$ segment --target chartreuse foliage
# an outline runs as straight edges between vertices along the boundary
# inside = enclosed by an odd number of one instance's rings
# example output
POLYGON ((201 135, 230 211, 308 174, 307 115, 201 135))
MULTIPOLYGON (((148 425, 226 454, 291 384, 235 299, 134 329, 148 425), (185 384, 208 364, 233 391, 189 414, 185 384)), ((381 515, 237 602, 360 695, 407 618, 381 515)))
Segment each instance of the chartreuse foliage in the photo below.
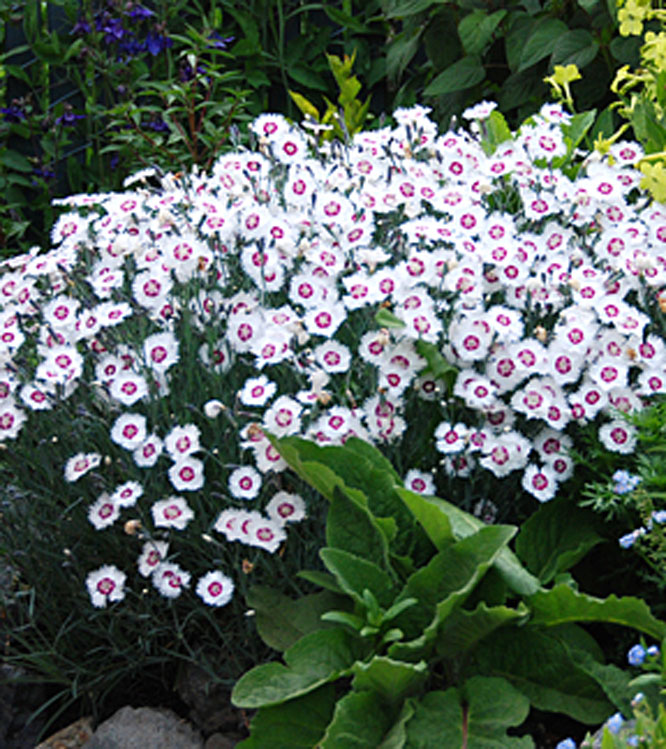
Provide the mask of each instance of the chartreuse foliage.
POLYGON ((294 601, 269 589, 254 589, 247 602, 256 610, 259 633, 268 644, 283 652, 283 661, 258 665, 236 683, 231 700, 239 707, 258 709, 243 749, 289 747, 413 748, 524 749, 535 746, 529 737, 508 736, 507 729, 522 725, 531 707, 566 714, 587 724, 601 723, 614 709, 628 710, 630 674, 605 662, 598 644, 579 624, 591 621, 622 624, 660 640, 666 633, 666 625, 653 616, 643 601, 632 597, 599 599, 579 592, 567 570, 600 540, 591 514, 556 503, 545 505, 521 529, 514 554, 509 545, 519 529, 506 525, 488 526, 443 499, 421 496, 404 489, 390 463, 371 445, 353 438, 343 446, 321 447, 293 436, 274 443, 292 468, 330 501, 325 546, 319 553, 326 572, 305 572, 301 575, 326 589, 294 601))
POLYGON ((356 56, 355 51, 351 56, 345 55, 342 60, 337 55, 326 54, 327 59, 339 90, 337 106, 325 96, 326 110, 321 116, 316 107, 303 95, 290 90, 289 94, 305 117, 321 126, 323 140, 330 140, 337 139, 343 142, 364 129, 370 108, 371 97, 369 95, 364 102, 357 98, 361 88, 361 84, 356 76, 352 75, 352 69, 356 56))

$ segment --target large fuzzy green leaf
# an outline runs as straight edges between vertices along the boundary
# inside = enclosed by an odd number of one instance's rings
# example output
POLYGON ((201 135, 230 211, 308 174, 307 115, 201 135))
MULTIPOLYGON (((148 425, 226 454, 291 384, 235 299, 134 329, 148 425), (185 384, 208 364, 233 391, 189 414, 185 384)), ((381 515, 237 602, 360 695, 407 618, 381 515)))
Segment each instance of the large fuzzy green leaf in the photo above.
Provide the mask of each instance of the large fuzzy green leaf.
POLYGON ((376 749, 393 724, 393 718, 391 712, 381 700, 377 693, 369 691, 348 693, 337 702, 333 718, 322 740, 318 746, 323 749, 376 749))
POLYGON ((648 606, 643 600, 632 597, 619 597, 612 595, 605 599, 597 598, 575 591, 565 584, 561 584, 549 590, 543 590, 530 597, 527 602, 534 614, 528 626, 555 626, 572 622, 588 622, 595 621, 618 624, 633 628, 659 640, 666 636, 666 624, 653 616, 648 606))
POLYGON ((284 651, 300 639, 304 635, 327 626, 320 618, 323 613, 332 609, 344 608, 348 600, 344 597, 327 591, 310 595, 294 600, 271 588, 260 586, 254 586, 249 590, 246 600, 249 607, 255 610, 255 619, 258 632, 265 643, 276 650, 284 651))
MULTIPOLYGON (((443 499, 432 497, 424 497, 408 490, 403 488, 396 488, 397 492, 407 506, 415 507, 421 504, 437 509, 448 518, 455 538, 463 538, 476 532, 486 526, 482 521, 443 499)), ((503 548, 495 561, 495 566, 502 578, 513 591, 521 595, 530 595, 539 590, 541 586, 540 581, 529 572, 520 562, 514 553, 509 548, 503 548)), ((428 533, 428 526, 423 528, 428 533)), ((434 536, 430 539, 435 543, 434 536)), ((426 512, 425 508, 419 512, 426 512)))
POLYGON ((414 639, 407 642, 397 642, 389 648, 389 656, 414 661, 427 655, 438 631, 452 612, 464 602, 514 534, 515 528, 508 526, 485 526, 476 533, 463 539, 436 555, 427 566, 419 570, 409 578, 397 600, 416 598, 420 605, 412 607, 396 618, 394 624, 414 639))
POLYGON ((244 674, 234 687, 231 700, 235 706, 247 708, 269 707, 302 696, 329 682, 350 674, 350 670, 356 660, 361 659, 367 654, 368 645, 342 628, 320 630, 306 635, 284 653, 285 664, 274 662, 257 666, 244 674))
POLYGON ((368 589, 374 596, 380 605, 386 608, 390 605, 394 598, 396 591, 391 577, 378 565, 361 557, 339 549, 323 548, 319 553, 326 567, 335 577, 340 587, 358 603, 363 603, 363 589, 368 589))
POLYGON ((582 558, 592 548, 604 539, 596 532, 597 520, 594 514, 578 508, 565 501, 554 501, 542 505, 522 526, 515 545, 516 553, 529 570, 545 584, 553 580, 556 575, 567 570, 582 558))
POLYGON ((375 655, 370 662, 356 662, 352 668, 354 674, 353 687, 356 691, 370 690, 378 694, 386 702, 394 705, 400 702, 406 697, 415 692, 423 685, 428 675, 427 664, 423 661, 416 663, 410 663, 394 660, 388 657, 375 655))
POLYGON ((475 646, 479 642, 499 628, 511 624, 516 624, 522 619, 526 619, 529 614, 528 608, 522 603, 515 609, 504 606, 488 607, 483 601, 472 611, 457 609, 451 614, 438 633, 436 644, 438 655, 446 657, 453 657, 463 654, 475 646))
POLYGON ((352 490, 335 487, 329 511, 326 528, 326 540, 329 547, 336 548, 354 554, 371 562, 386 570, 391 569, 388 560, 388 545, 386 537, 370 511, 360 503, 352 499, 352 490))
POLYGON ((237 745, 238 749, 302 749, 312 749, 322 738, 332 718, 336 700, 335 687, 331 684, 326 684, 311 693, 277 706, 260 709, 252 720, 250 728, 250 737, 237 745))
POLYGON ((585 724, 601 723, 613 710, 613 706, 596 679, 578 667, 572 656, 565 637, 560 638, 555 630, 551 632, 529 627, 499 629, 489 638, 480 643, 474 651, 474 662, 470 668, 473 673, 497 675, 507 679, 526 696, 537 709, 565 714, 585 724))
POLYGON ((508 728, 518 726, 524 722, 529 711, 529 700, 503 678, 481 677, 472 677, 460 688, 451 688, 444 692, 430 692, 414 706, 414 715, 406 725, 407 738, 406 749, 507 749, 532 749, 534 745, 530 737, 509 737, 506 732, 508 728))

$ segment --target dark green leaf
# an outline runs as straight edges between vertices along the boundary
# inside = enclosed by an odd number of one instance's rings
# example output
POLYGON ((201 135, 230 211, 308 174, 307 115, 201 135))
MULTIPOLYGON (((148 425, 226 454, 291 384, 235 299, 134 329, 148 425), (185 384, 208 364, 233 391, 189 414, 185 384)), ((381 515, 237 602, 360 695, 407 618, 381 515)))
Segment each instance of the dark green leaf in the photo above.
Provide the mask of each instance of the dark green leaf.
POLYGON ((445 692, 429 692, 420 702, 415 704, 413 717, 407 724, 407 746, 411 749, 436 749, 465 747, 469 749, 532 749, 535 745, 530 737, 509 737, 506 732, 508 728, 518 726, 524 722, 529 711, 529 700, 503 678, 472 677, 460 689, 452 687, 445 692))
POLYGON ((630 627, 660 640, 666 635, 666 624, 654 617, 646 603, 639 598, 610 596, 605 599, 596 598, 573 590, 566 584, 560 584, 550 590, 542 590, 529 598, 528 603, 533 611, 533 617, 528 626, 554 626, 571 622, 590 622, 595 621, 618 624, 630 627))
POLYGON ((571 118, 570 122, 562 126, 562 131, 571 140, 570 150, 578 146, 594 123, 596 115, 596 109, 588 111, 576 114, 571 118))
POLYGON ((390 702, 394 706, 411 694, 417 692, 424 683, 428 674, 427 664, 423 661, 416 663, 407 663, 376 655, 368 662, 356 662, 352 668, 354 679, 352 685, 355 691, 369 690, 378 694, 384 702, 390 702))
POLYGON ((392 40, 388 46, 386 56, 386 73, 389 80, 394 82, 399 80, 402 74, 409 64, 419 49, 422 30, 421 26, 411 30, 403 30, 392 40))
POLYGON ((322 628, 320 617, 326 611, 343 606, 345 602, 342 597, 330 592, 324 592, 306 596, 296 600, 291 599, 272 588, 260 586, 252 586, 246 597, 247 605, 256 611, 255 617, 258 632, 265 643, 276 650, 284 651, 306 634, 322 628))
POLYGON ((0 156, 0 163, 7 168, 26 173, 34 171, 32 165, 28 159, 17 151, 11 150, 5 150, 0 156))
POLYGON ((417 14, 427 9, 436 4, 441 4, 443 0, 388 0, 384 5, 384 11, 387 18, 402 18, 417 14))
POLYGON ((504 606, 488 607, 483 601, 472 612, 465 609, 458 609, 451 614, 438 633, 436 648, 439 655, 444 657, 453 658, 473 648, 476 644, 499 628, 512 623, 516 624, 521 619, 526 619, 529 614, 527 607, 522 603, 515 609, 504 606))
POLYGON ((551 55, 560 36, 568 31, 567 25, 559 19, 547 17, 537 21, 533 27, 523 46, 518 67, 518 72, 525 70, 546 57, 551 55))
POLYGON ((550 502, 543 505, 523 524, 516 541, 516 552, 527 568, 545 584, 553 580, 556 575, 567 570, 583 558, 588 551, 603 540, 596 530, 597 522, 594 513, 583 511, 567 500, 550 502))
POLYGON ((381 606, 385 608, 389 606, 396 593, 391 577, 378 565, 361 557, 339 549, 325 548, 320 550, 319 554, 328 570, 334 575, 341 588, 358 603, 363 603, 363 592, 366 588, 373 594, 381 606))
POLYGON ((345 630, 336 628, 316 631, 305 636, 283 654, 286 665, 276 662, 259 665, 243 675, 234 687, 231 699, 236 707, 255 708, 271 706, 302 696, 327 683, 349 674, 354 661, 364 658, 368 646, 345 630))
POLYGON ((326 530, 326 541, 328 546, 346 551, 364 558, 387 570, 391 568, 388 562, 388 545, 385 537, 377 525, 370 511, 359 503, 351 499, 350 494, 336 487, 328 514, 326 530))
POLYGON ((458 25, 458 34, 466 54, 471 55, 479 55, 483 54, 490 43, 497 27, 501 22, 507 12, 506 10, 499 10, 489 15, 484 10, 479 10, 465 16, 458 25))
POLYGON ((310 68, 303 65, 295 65, 288 68, 287 72, 290 77, 307 88, 327 92, 329 87, 324 79, 310 68))
MULTIPOLYGON (((503 549, 495 563, 497 570, 510 588, 521 595, 530 595, 540 589, 540 581, 523 567, 513 552, 508 549, 503 549)), ((439 509, 448 517, 454 535, 458 538, 462 538, 476 532, 481 528, 485 527, 482 521, 448 502, 438 498, 422 498, 428 503, 439 509)), ((407 501, 411 498, 421 496, 399 487, 397 491, 403 501, 407 501)))
POLYGON ((435 547, 441 551, 454 542, 454 537, 448 516, 437 506, 427 501, 420 495, 413 493, 401 493, 403 500, 416 519, 422 526, 435 547))
POLYGON ((411 700, 407 700, 403 705, 402 709, 398 718, 387 734, 382 742, 377 749, 404 749, 407 740, 406 725, 414 713, 414 708, 411 700))
POLYGON ((554 47, 551 57, 551 66, 560 65, 564 66, 574 64, 581 70, 590 63, 596 56, 598 52, 599 46, 597 42, 588 30, 584 29, 573 29, 559 36, 554 47))
POLYGON ((423 93, 428 97, 437 96, 469 88, 483 81, 485 77, 485 70, 480 58, 476 55, 468 55, 447 68, 437 76, 426 88, 423 93))
POLYGON ((336 700, 335 687, 327 684, 304 696, 274 707, 261 708, 252 720, 250 728, 251 737, 237 744, 238 749, 283 749, 288 746, 292 749, 309 749, 318 744, 332 718, 336 700))
POLYGON ((324 4, 323 9, 328 17, 335 23, 346 29, 351 29, 351 30, 361 34, 366 34, 370 32, 369 28, 354 16, 352 16, 337 8, 324 4))
POLYGON ((478 673, 500 675, 507 679, 527 697, 534 707, 546 711, 565 714, 585 724, 600 723, 612 712, 613 708, 597 681, 580 669, 574 661, 566 644, 559 639, 556 632, 551 633, 530 627, 497 629, 493 635, 479 644, 474 652, 473 670, 478 673))
POLYGON ((327 729, 323 739, 318 745, 322 749, 376 749, 393 723, 391 712, 382 702, 378 694, 373 692, 349 692, 337 702, 332 720, 327 729))

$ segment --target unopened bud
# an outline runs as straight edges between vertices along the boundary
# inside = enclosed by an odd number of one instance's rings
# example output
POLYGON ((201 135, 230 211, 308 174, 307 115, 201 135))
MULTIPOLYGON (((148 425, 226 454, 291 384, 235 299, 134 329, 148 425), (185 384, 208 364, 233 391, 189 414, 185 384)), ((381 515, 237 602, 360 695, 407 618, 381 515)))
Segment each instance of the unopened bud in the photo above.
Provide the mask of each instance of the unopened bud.
POLYGON ((212 419, 217 418, 217 416, 225 410, 226 410, 226 406, 222 402, 218 400, 210 400, 205 404, 203 408, 204 412, 207 417, 212 419))

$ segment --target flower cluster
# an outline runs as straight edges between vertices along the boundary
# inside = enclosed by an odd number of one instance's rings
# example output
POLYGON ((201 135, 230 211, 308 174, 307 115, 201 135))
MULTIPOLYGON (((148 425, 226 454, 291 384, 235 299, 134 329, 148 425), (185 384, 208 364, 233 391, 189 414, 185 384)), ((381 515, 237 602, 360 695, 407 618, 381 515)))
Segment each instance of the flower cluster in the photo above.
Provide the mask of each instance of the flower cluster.
MULTIPOLYGON (((137 554, 140 574, 148 573, 160 594, 172 598, 189 586, 191 576, 168 556, 189 529, 274 552, 286 538, 288 524, 306 516, 306 502, 291 490, 285 462, 268 437, 302 436, 322 444, 340 444, 355 436, 391 451, 410 440, 423 445, 418 464, 407 466, 406 485, 429 494, 444 480, 488 472, 496 481, 519 475, 523 489, 540 501, 551 500, 574 470, 569 452, 580 425, 596 423, 600 441, 611 451, 630 454, 636 443, 635 428, 617 414, 640 408, 645 398, 666 391, 666 346, 651 316, 666 280, 666 210, 650 204, 640 192, 634 164, 641 150, 628 141, 612 146, 613 160, 590 159, 573 167, 568 114, 550 104, 495 150, 463 130, 440 134, 421 106, 396 112, 397 127, 357 134, 348 148, 335 143, 317 147, 307 134, 279 115, 262 115, 251 125, 259 149, 223 155, 209 174, 162 177, 159 188, 148 187, 142 172, 124 193, 72 197, 52 230, 53 250, 7 261, 0 277, 0 441, 14 440, 21 450, 23 427, 70 413, 73 402, 103 428, 86 431, 85 441, 61 467, 66 482, 98 495, 87 507, 90 524, 103 533, 125 513, 139 513, 145 547, 137 554)), ((118 599, 126 579, 106 566, 91 575, 87 583, 95 606, 118 599)), ((208 604, 228 601, 231 586, 214 571, 202 576, 195 590, 208 604)), ((490 106, 473 110, 475 119, 494 115, 490 106)))

